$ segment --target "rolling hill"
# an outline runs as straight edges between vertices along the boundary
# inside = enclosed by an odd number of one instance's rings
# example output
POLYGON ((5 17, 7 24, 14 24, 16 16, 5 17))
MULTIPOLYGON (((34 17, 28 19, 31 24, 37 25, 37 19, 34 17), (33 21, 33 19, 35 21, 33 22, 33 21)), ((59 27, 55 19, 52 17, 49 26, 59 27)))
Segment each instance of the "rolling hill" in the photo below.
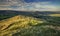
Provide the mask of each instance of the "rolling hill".
POLYGON ((30 12, 24 11, 26 12, 21 11, 17 11, 5 10, 1 10, 0 13, 0 36, 60 36, 60 16, 58 17, 54 16, 50 16, 48 15, 55 14, 59 14, 59 12, 30 12))

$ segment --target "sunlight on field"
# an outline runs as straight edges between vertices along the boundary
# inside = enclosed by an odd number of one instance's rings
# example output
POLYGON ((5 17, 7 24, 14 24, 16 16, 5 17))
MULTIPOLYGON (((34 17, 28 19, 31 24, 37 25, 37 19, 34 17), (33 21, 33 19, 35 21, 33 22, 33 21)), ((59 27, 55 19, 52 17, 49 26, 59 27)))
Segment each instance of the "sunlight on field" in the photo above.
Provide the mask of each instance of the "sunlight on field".
POLYGON ((14 32, 14 33, 17 32, 18 30, 17 30, 18 28, 25 28, 26 30, 27 28, 31 28, 31 26, 29 26, 30 23, 31 25, 36 25, 44 22, 44 21, 39 19, 41 19, 33 18, 33 17, 21 16, 21 15, 19 15, 11 18, 9 18, 5 20, 0 21, 0 31, 1 33, 0 33, 0 36, 6 35, 5 34, 8 34, 8 36, 11 36, 11 34, 9 34, 10 32, 14 32), (2 30, 4 30, 3 32, 2 30), (12 31, 13 29, 14 31, 12 31), (11 29, 9 30, 9 29, 11 29), (7 30, 8 30, 8 31, 7 30), (11 31, 10 30, 11 30, 11 31), (6 32, 7 31, 7 32, 6 32))
POLYGON ((54 19, 51 18, 52 20, 47 21, 39 18, 30 17, 30 16, 23 16, 23 15, 19 15, 3 20, 0 21, 0 36, 55 36, 56 34, 58 36, 60 35, 60 32, 59 32, 60 31, 60 26, 57 26, 57 25, 60 25, 60 24, 58 24, 59 23, 59 20, 60 18, 58 19, 57 17, 54 19), (53 26, 53 25, 56 25, 56 26, 53 26), (51 21, 53 21, 51 22, 51 21), (58 21, 56 22, 56 21, 58 21), (53 20, 54 20, 54 21, 53 20), (56 23, 55 22, 56 22, 56 23), (58 22, 58 23, 57 23, 58 22))
POLYGON ((3 28, 2 29, 2 30, 6 28, 10 25, 14 23, 18 24, 20 25, 18 25, 14 25, 17 26, 21 25, 19 26, 21 26, 31 23, 33 25, 37 25, 39 23, 43 23, 44 21, 36 19, 36 18, 31 17, 19 16, 21 15, 17 16, 4 20, 0 21, 0 26, 5 27, 3 28))
POLYGON ((60 17, 60 14, 52 14, 48 15, 51 16, 60 17))

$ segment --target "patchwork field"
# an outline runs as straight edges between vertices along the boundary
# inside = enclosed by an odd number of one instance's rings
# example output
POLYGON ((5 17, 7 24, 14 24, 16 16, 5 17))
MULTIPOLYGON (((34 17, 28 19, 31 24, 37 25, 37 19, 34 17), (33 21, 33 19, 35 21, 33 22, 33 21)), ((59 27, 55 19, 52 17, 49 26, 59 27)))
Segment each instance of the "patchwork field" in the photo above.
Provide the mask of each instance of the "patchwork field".
POLYGON ((60 13, 56 12, 26 12, 18 11, 4 10, 5 11, 0 11, 0 36, 60 36, 60 13), (58 16, 58 17, 57 18, 57 16, 58 16))

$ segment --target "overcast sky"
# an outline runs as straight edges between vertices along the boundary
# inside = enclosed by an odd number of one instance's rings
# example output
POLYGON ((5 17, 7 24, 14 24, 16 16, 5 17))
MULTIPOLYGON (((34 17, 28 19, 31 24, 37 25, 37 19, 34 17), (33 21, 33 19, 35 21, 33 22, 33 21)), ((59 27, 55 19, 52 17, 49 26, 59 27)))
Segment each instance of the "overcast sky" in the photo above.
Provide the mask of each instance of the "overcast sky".
POLYGON ((0 0, 0 10, 13 10, 26 11, 60 11, 60 0, 0 0))

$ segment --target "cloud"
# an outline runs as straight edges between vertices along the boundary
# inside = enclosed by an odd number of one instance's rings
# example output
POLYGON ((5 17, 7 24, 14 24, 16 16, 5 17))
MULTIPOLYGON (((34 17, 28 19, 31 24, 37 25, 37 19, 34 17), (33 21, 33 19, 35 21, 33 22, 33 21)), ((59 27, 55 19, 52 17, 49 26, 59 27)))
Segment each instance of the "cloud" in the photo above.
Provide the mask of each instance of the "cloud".
POLYGON ((8 10, 12 10, 25 11, 60 11, 59 8, 60 10, 60 8, 51 4, 51 2, 37 2, 27 3, 23 1, 25 0, 6 0, 8 1, 3 2, 5 1, 0 2, 0 10, 6 10, 4 9, 8 10), (7 5, 7 3, 8 3, 8 4, 7 5))

